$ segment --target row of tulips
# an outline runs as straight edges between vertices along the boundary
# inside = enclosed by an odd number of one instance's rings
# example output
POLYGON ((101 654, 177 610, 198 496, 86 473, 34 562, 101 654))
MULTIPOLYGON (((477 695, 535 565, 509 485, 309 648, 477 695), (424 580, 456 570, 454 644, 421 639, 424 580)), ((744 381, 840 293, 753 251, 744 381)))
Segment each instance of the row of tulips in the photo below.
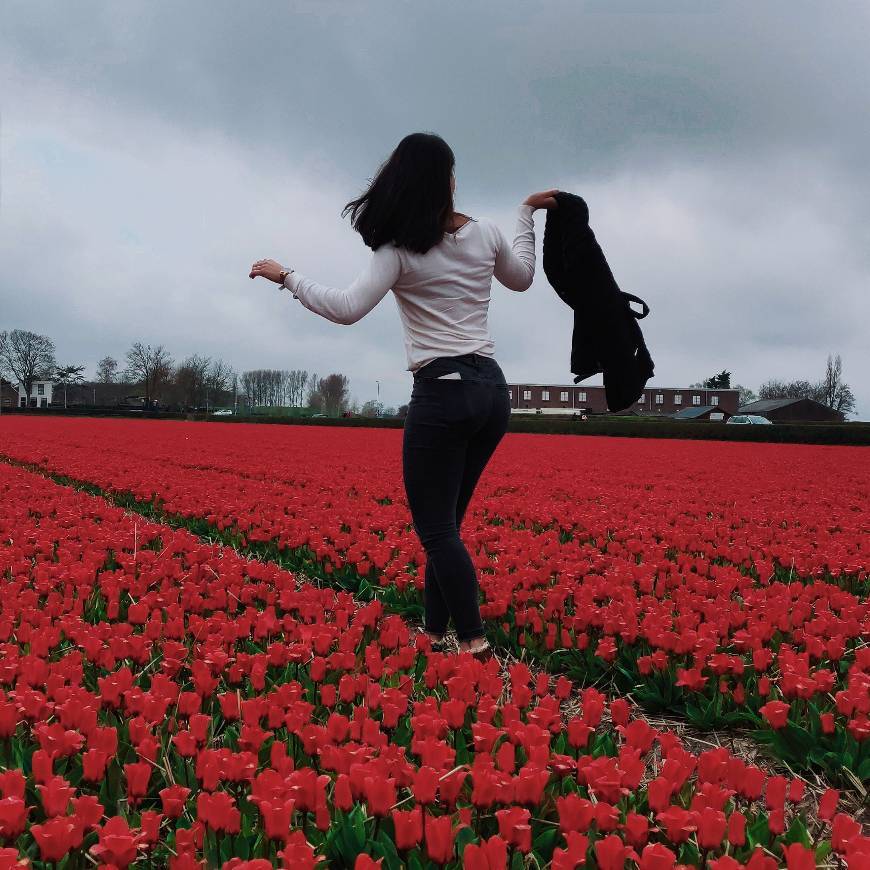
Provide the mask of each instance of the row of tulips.
POLYGON ((840 810, 838 792, 831 788, 811 807, 802 779, 773 776, 719 748, 692 755, 675 734, 630 717, 629 704, 586 687, 577 698, 571 683, 515 662, 503 676, 495 662, 431 652, 426 639, 376 601, 360 604, 347 593, 302 582, 290 572, 155 523, 27 471, 0 463, 0 823, 0 867, 164 866, 181 868, 447 867, 498 870, 550 863, 554 869, 593 866, 622 870, 628 860, 644 870, 681 866, 761 870, 814 868, 832 852, 852 869, 868 865, 870 844, 857 819, 840 810))
MULTIPOLYGON (((651 711, 677 711, 701 728, 740 725, 751 729, 794 767, 821 767, 834 777, 870 779, 870 650, 864 641, 870 621, 867 586, 867 453, 862 448, 508 435, 482 478, 463 530, 481 576, 482 606, 493 640, 588 685, 610 680, 651 711), (698 486, 685 492, 686 479, 698 486)), ((374 589, 392 611, 419 614, 424 557, 402 496, 397 431, 245 426, 225 427, 173 422, 60 420, 28 417, 5 422, 3 454, 88 483, 120 499, 136 499, 140 510, 159 505, 161 517, 180 517, 195 531, 219 534, 226 542, 363 595, 374 589)))

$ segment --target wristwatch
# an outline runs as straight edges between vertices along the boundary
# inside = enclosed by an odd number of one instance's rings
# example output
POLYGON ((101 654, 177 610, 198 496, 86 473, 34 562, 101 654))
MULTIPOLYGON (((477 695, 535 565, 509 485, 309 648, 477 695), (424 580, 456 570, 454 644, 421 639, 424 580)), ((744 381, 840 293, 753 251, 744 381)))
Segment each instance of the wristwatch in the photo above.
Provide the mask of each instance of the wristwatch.
POLYGON ((281 284, 284 285, 285 280, 287 275, 294 271, 292 268, 287 270, 281 270, 279 273, 279 279, 281 284))

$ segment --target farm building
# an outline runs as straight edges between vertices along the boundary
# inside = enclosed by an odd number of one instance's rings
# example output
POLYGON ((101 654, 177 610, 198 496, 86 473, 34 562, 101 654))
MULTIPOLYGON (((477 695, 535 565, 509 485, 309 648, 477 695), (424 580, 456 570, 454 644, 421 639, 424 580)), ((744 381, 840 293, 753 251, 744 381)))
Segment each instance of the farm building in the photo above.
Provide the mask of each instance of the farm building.
POLYGON ((737 412, 744 414, 757 414, 765 417, 773 422, 841 422, 845 419, 842 413, 814 400, 805 398, 783 398, 777 399, 760 400, 741 406, 737 412))
POLYGON ((582 410, 594 414, 622 412, 642 416, 658 416, 669 417, 684 408, 714 406, 731 414, 736 412, 739 392, 735 389, 679 388, 654 387, 649 385, 634 404, 624 409, 608 409, 603 386, 556 385, 548 384, 510 383, 511 409, 518 413, 534 411, 544 414, 572 414, 582 410))
POLYGON ((677 412, 672 415, 673 419, 678 420, 701 420, 725 422, 732 414, 726 410, 716 405, 701 405, 703 406, 689 407, 685 408, 677 412))

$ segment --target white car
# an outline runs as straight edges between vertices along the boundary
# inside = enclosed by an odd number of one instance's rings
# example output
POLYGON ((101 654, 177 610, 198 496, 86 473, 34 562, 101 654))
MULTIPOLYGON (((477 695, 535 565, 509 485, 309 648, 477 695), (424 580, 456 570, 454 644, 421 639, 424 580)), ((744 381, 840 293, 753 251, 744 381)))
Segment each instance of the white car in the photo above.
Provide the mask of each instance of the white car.
POLYGON ((217 409, 211 412, 213 416, 233 416, 233 409, 217 409))
POLYGON ((727 424, 750 425, 756 424, 767 425, 773 425, 771 420, 759 415, 745 414, 732 415, 727 421, 727 424))

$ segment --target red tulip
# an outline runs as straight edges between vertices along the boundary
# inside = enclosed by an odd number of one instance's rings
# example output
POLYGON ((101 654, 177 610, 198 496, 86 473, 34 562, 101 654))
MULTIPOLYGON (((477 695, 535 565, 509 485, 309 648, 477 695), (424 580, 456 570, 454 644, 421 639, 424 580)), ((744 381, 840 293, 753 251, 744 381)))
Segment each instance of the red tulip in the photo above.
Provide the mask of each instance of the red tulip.
POLYGON ((792 843, 788 845, 781 844, 782 849, 785 857, 788 870, 815 870, 816 866, 815 852, 799 843, 792 843))
POLYGON ((190 792, 189 788, 179 785, 174 785, 160 790, 159 794, 162 803, 163 811, 167 818, 176 819, 182 815, 185 803, 190 792))
POLYGON ((53 776, 46 784, 37 786, 46 815, 50 817, 66 815, 71 798, 75 793, 75 789, 70 786, 66 779, 60 776, 53 776))
POLYGON ((760 711, 762 715, 768 722, 772 728, 777 729, 785 727, 790 709, 789 705, 780 701, 770 701, 761 707, 760 711))
POLYGON ((443 864, 451 860, 454 852, 454 834, 451 817, 446 815, 437 817, 426 814, 424 818, 424 827, 426 846, 426 853, 430 860, 443 864))
POLYGON ((728 819, 727 834, 727 838, 730 844, 734 846, 744 846, 746 841, 745 833, 746 817, 740 812, 735 810, 730 815, 728 819))
POLYGON ((99 842, 89 850, 101 861, 106 864, 113 864, 123 870, 136 860, 137 854, 137 838, 122 817, 116 816, 107 820, 104 826, 98 830, 99 842))
POLYGON ((697 824, 697 836, 700 849, 717 849, 720 845, 725 834, 727 822, 724 812, 706 807, 699 812, 697 824))
POLYGON ((839 790, 828 787, 825 791, 819 801, 818 816, 821 820, 829 821, 833 818, 839 799, 839 790))
POLYGON ((41 860, 58 862, 67 855, 71 850, 80 847, 82 840, 81 831, 71 818, 62 816, 56 816, 41 824, 35 824, 31 826, 30 831, 39 846, 41 860))
POLYGON ((400 850, 407 850, 415 848, 422 842, 423 834, 423 813, 421 805, 412 810, 406 811, 392 810, 392 817, 395 831, 396 847, 400 850))
POLYGON ((15 840, 25 829, 28 810, 23 798, 10 796, 0 799, 0 837, 8 841, 15 840))
POLYGON ((146 762, 124 764, 124 771, 127 781, 127 790, 128 798, 133 805, 139 804, 140 799, 146 796, 148 791, 148 785, 151 774, 151 765, 146 762))
POLYGON ((676 861, 676 855, 669 849, 661 843, 647 844, 641 853, 639 863, 639 870, 671 870, 675 867, 676 861))

